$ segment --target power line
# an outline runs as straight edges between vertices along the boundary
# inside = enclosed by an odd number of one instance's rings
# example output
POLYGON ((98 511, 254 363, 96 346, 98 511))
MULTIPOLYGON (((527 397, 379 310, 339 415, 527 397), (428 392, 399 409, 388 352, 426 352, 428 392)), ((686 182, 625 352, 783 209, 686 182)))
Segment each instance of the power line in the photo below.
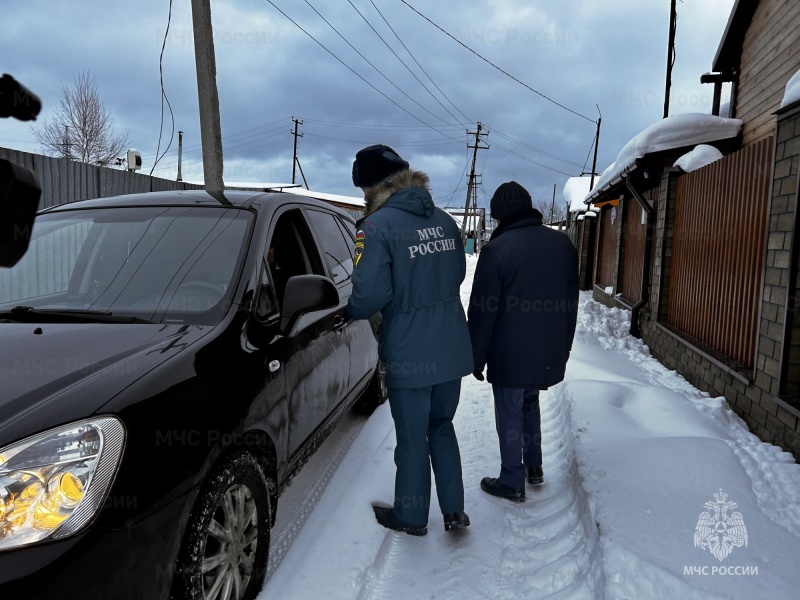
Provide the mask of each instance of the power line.
MULTIPOLYGON (((391 52, 409 72, 431 96, 452 118, 458 121, 458 118, 453 115, 431 91, 424 84, 397 54, 380 34, 364 16, 352 2, 351 0, 347 0, 351 6, 391 52)), ((379 10, 379 14, 383 17, 379 10)))
MULTIPOLYGON (((411 142, 404 142, 400 141, 390 142, 393 146, 434 146, 460 144, 463 142, 459 141, 452 141, 452 138, 442 137, 437 139, 425 140, 419 140, 411 142)), ((305 135, 312 137, 334 141, 356 144, 371 144, 371 141, 364 141, 336 138, 311 133, 306 130, 305 135)))
POLYGON ((564 175, 570 177, 574 176, 573 175, 557 169, 524 156, 499 144, 494 141, 493 146, 507 153, 520 159, 564 175))
POLYGON ((171 22, 172 4, 172 0, 169 0, 168 20, 163 40, 159 61, 160 86, 161 90, 161 117, 159 133, 156 152, 156 159, 150 172, 151 176, 155 167, 167 152, 171 146, 174 135, 174 115, 169 101, 164 89, 163 78, 163 57, 171 22), (163 129, 164 113, 164 103, 165 99, 170 112, 172 124, 172 130, 169 143, 163 154, 159 155, 163 129))
POLYGON ((441 94, 470 124, 474 122, 460 110, 439 87, 427 72, 416 59, 414 56, 381 12, 372 0, 370 2, 389 28, 417 65, 441 94))
POLYGON ((412 117, 430 128, 435 129, 434 127, 424 121, 391 98, 368 81, 361 75, 343 61, 335 54, 315 38, 307 31, 270 0, 267 0, 272 6, 304 33, 350 71, 385 98, 412 117))
POLYGON ((523 86, 538 95, 552 103, 590 122, 594 123, 596 122, 580 113, 569 108, 531 87, 512 75, 493 63, 459 40, 412 6, 405 0, 400 0, 407 6, 416 13, 459 44, 496 69, 523 86))
MULTIPOLYGON (((308 118, 303 118, 303 120, 312 123, 336 127, 342 127, 358 129, 369 129, 384 130, 388 131, 392 129, 404 129, 408 131, 427 131, 431 129, 430 127, 422 127, 418 125, 407 125, 363 124, 355 124, 332 122, 308 118)), ((448 127, 462 129, 462 125, 450 124, 442 126, 438 126, 434 129, 437 131, 443 127, 448 127)))
POLYGON ((390 79, 377 67, 370 61, 333 26, 308 0, 304 0, 309 7, 343 40, 363 59, 385 79, 401 93, 427 113, 445 123, 446 121, 423 106, 402 89, 390 79))
POLYGON ((535 147, 521 141, 515 139, 494 129, 493 128, 494 133, 507 140, 515 143, 528 149, 546 156, 577 167, 581 167, 581 164, 535 147))

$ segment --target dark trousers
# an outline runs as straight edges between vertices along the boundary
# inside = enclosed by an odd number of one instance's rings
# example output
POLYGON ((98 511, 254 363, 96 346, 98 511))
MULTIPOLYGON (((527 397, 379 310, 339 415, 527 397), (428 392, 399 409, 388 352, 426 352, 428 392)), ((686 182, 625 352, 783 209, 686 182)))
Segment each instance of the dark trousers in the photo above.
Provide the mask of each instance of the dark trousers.
POLYGON ((399 520, 409 525, 422 526, 427 525, 431 491, 431 466, 434 473, 439 504, 442 514, 462 512, 464 508, 464 495, 460 454, 456 434, 452 422, 459 402, 461 378, 429 387, 410 389, 389 388, 389 402, 396 429, 397 444, 394 455, 396 468, 394 512, 399 520))
POLYGON ((541 434, 541 423, 539 403, 539 389, 508 388, 497 384, 492 384, 495 403, 496 426, 499 440, 501 460, 501 473, 498 479, 500 483, 518 489, 525 487, 525 467, 536 467, 542 465, 541 434))

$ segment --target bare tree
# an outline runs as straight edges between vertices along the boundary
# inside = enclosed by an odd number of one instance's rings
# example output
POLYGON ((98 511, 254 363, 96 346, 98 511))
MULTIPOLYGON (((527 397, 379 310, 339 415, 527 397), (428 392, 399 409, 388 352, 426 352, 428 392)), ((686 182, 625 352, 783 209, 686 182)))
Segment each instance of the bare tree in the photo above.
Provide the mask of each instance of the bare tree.
POLYGON ((87 70, 75 75, 73 88, 62 85, 60 96, 60 104, 53 121, 45 121, 39 126, 33 128, 33 134, 41 145, 45 154, 87 163, 104 165, 119 164, 118 158, 129 143, 128 131, 120 134, 115 133, 113 120, 101 101, 94 78, 87 70))

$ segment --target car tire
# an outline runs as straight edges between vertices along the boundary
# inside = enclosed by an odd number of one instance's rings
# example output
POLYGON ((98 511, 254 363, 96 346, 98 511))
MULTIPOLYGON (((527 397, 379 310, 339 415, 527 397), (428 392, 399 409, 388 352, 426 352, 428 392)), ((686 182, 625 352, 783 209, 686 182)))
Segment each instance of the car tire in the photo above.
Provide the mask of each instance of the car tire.
POLYGON ((256 457, 245 450, 226 457, 215 468, 201 489, 187 525, 177 567, 177 574, 172 597, 184 600, 212 600, 218 598, 234 598, 238 600, 253 600, 260 591, 266 574, 272 521, 272 509, 269 491, 270 483, 256 457), (228 585, 232 587, 234 593, 229 596, 225 594, 228 585))
POLYGON ((377 407, 384 403, 388 397, 388 390, 385 383, 385 367, 379 362, 375 370, 368 386, 357 401, 355 406, 357 411, 362 414, 369 415, 373 413, 377 407))

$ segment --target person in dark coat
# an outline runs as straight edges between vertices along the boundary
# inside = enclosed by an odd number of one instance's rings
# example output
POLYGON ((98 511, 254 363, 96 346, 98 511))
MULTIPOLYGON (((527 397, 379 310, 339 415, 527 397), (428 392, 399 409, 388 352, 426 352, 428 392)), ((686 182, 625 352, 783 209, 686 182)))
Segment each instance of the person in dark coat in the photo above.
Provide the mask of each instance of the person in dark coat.
POLYGON ((466 261, 459 230, 453 218, 435 206, 428 190, 429 178, 423 172, 409 169, 409 164, 388 146, 374 145, 357 152, 353 167, 353 183, 364 190, 366 204, 365 217, 357 222, 353 291, 346 308, 349 318, 366 319, 380 312, 382 319, 378 333, 380 358, 385 367, 389 401, 397 438, 395 453, 396 474, 394 506, 373 506, 377 520, 383 527, 416 535, 426 534, 430 500, 432 466, 445 530, 458 530, 470 524, 464 509, 464 495, 460 454, 453 421, 460 395, 461 378, 474 369, 466 318, 460 298, 460 286, 466 274, 466 261))
POLYGON ((487 378, 493 389, 497 430, 500 444, 501 468, 499 477, 482 479, 481 488, 489 494, 520 502, 525 500, 525 480, 532 484, 543 483, 539 392, 563 381, 576 327, 578 300, 578 262, 576 249, 565 234, 543 226, 541 213, 533 208, 530 194, 518 182, 510 181, 499 186, 490 201, 491 216, 499 222, 479 256, 468 309, 468 322, 472 344, 475 378, 482 380, 484 367, 488 365, 487 378))

